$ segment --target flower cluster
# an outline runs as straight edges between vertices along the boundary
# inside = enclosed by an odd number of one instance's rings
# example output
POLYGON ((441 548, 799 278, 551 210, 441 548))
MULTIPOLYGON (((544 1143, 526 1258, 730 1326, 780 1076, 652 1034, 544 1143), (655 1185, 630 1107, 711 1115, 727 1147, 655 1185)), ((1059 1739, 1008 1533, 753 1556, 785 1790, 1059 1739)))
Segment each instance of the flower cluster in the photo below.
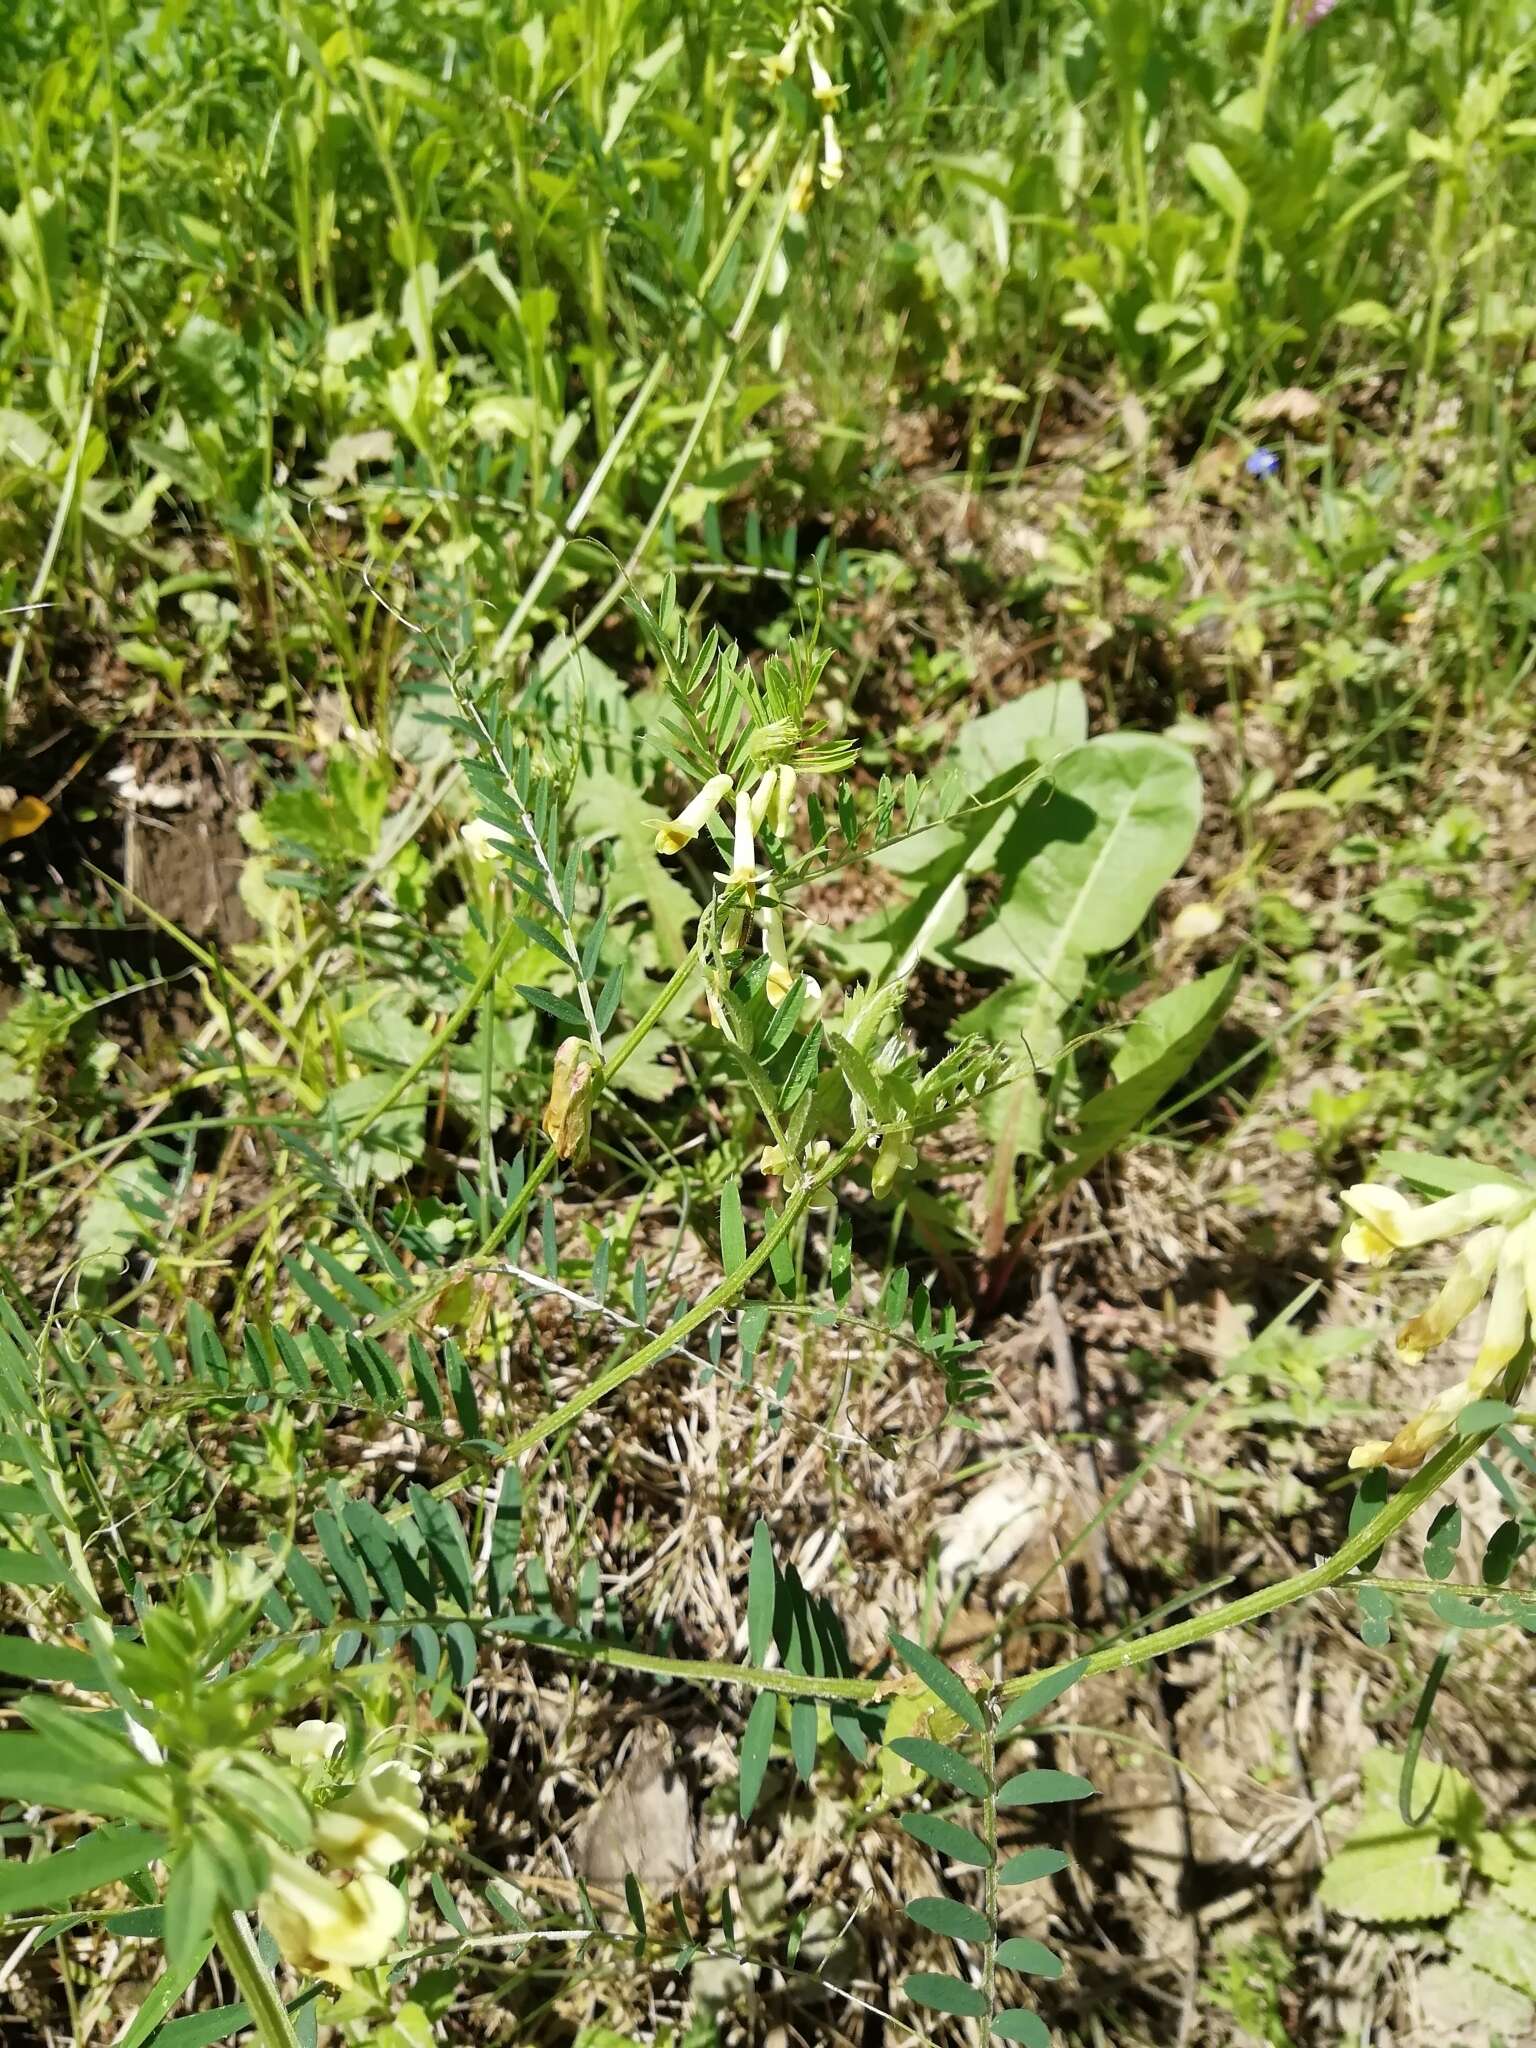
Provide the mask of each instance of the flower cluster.
MULTIPOLYGON (((405 1928, 407 1903, 387 1872, 419 1851, 427 1836, 417 1774, 395 1760, 370 1764, 339 1796, 317 1807, 312 1848, 326 1868, 319 1870, 291 1849, 271 1847, 268 1878, 259 1903, 262 1918, 290 1966, 346 1989, 355 1969, 373 1967, 384 1961, 405 1928)), ((340 1751, 346 1733, 340 1724, 310 1720, 273 1738, 279 1753, 315 1773, 340 1751)))
POLYGON ((829 34, 833 25, 829 8, 818 7, 809 25, 805 19, 795 25, 780 48, 762 61, 762 82, 772 90, 788 81, 796 73, 803 50, 809 78, 811 96, 821 116, 820 167, 808 156, 797 172, 790 199, 790 212, 799 219, 808 213, 818 175, 822 189, 831 189, 844 177, 844 157, 835 119, 836 108, 847 88, 834 82, 825 60, 817 32, 829 34))
MULTIPOLYGON (((661 823, 655 834, 656 853, 671 856, 693 841, 713 819, 726 799, 734 797, 734 822, 731 863, 725 882, 735 899, 722 928, 722 942, 727 952, 740 951, 745 942, 749 916, 756 913, 769 966, 765 989, 769 1002, 777 1009, 794 985, 796 974, 789 962, 781 908, 770 896, 760 896, 761 885, 771 878, 757 867, 755 835, 766 821, 780 840, 786 838, 793 821, 796 777, 793 766, 784 763, 765 769, 752 789, 737 788, 730 774, 713 775, 676 816, 661 823)), ((815 982, 806 976, 808 995, 813 999, 821 993, 815 982)))
POLYGON ((1371 1182, 1346 1189, 1342 1199, 1357 1219, 1344 1237, 1343 1252, 1349 1260, 1384 1267, 1397 1252, 1469 1233, 1435 1301, 1403 1326, 1397 1337, 1398 1352, 1413 1363, 1446 1340, 1481 1303, 1492 1285, 1492 1297, 1480 1347, 1468 1376, 1445 1389, 1425 1411, 1405 1424, 1392 1439, 1359 1444, 1351 1455, 1351 1467, 1414 1468, 1450 1432, 1461 1409, 1487 1392, 1524 1344, 1529 1323, 1536 1319, 1536 1190, 1501 1179, 1482 1182, 1434 1202, 1417 1206, 1396 1189, 1371 1182))

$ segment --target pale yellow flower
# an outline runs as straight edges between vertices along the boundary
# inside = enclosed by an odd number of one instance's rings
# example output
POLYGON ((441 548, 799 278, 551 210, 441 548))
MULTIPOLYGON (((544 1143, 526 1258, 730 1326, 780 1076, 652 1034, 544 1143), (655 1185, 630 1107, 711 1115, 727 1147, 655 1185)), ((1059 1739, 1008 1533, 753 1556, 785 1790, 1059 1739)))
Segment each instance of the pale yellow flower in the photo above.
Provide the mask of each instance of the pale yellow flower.
MULTIPOLYGON (((771 1006, 777 1009, 786 998, 798 977, 789 963, 781 913, 776 906, 770 905, 762 920, 764 947, 771 963, 765 986, 765 993, 771 1006)), ((819 1000, 821 993, 820 984, 806 974, 806 996, 809 1003, 819 1000)))
POLYGON ((1360 1218, 1343 1239, 1344 1256, 1355 1261, 1384 1266, 1394 1251, 1417 1247, 1491 1222, 1511 1220, 1516 1212, 1531 1205, 1532 1193, 1503 1182, 1486 1182, 1423 1206, 1416 1206, 1397 1190, 1374 1183, 1361 1183, 1344 1191, 1341 1199, 1360 1218))
POLYGON ((844 157, 833 116, 828 113, 823 115, 822 128, 822 153, 820 169, 820 180, 824 189, 830 189, 840 182, 844 174, 844 157))
POLYGON ((318 1811, 313 1839, 318 1853, 333 1866, 383 1873, 416 1854, 427 1838, 428 1826, 423 1812, 417 1774, 396 1761, 372 1765, 340 1799, 318 1811))
POLYGON ((735 804, 732 865, 728 875, 728 885, 747 888, 749 897, 757 879, 754 834, 754 797, 743 789, 737 793, 735 804))
POLYGON ((794 72, 802 31, 801 27, 796 26, 778 51, 763 60, 762 72, 764 84, 771 88, 787 80, 794 72))
POLYGON ((328 1762, 343 1746, 346 1736, 345 1724, 310 1717, 291 1728, 276 1728, 271 1735, 272 1745, 277 1754, 290 1761, 302 1763, 328 1762))
POLYGON ((1344 1256, 1380 1267, 1397 1252, 1474 1230, 1458 1254, 1434 1302, 1402 1326, 1397 1341, 1399 1352, 1414 1363, 1450 1336, 1494 1288, 1482 1340, 1470 1374, 1442 1392, 1392 1438, 1362 1443, 1350 1454, 1354 1469, 1386 1465, 1403 1470, 1414 1467, 1451 1432, 1462 1409, 1488 1392, 1520 1352, 1536 1312, 1536 1190, 1488 1180, 1429 1204, 1416 1205, 1395 1189, 1367 1182, 1346 1190, 1342 1198, 1357 1218, 1343 1240, 1344 1256))
POLYGON ((1536 1223, 1529 1219, 1509 1230, 1500 1251, 1487 1321, 1471 1377, 1476 1392, 1484 1391, 1518 1352, 1525 1340, 1530 1312, 1527 1283, 1528 1259, 1536 1233, 1536 1223))
POLYGON ((271 1850, 268 1882, 259 1900, 260 1916, 292 1968, 325 1979, 343 1989, 350 1985, 354 1969, 375 1967, 386 1959, 405 1928, 407 1909, 403 1895, 380 1874, 367 1870, 343 1885, 321 1874, 290 1852, 276 1848, 271 1850))
POLYGON ((835 83, 822 60, 815 44, 809 46, 807 55, 812 84, 812 94, 818 106, 825 113, 830 113, 835 108, 845 89, 835 83))
POLYGON ((1416 1362, 1441 1343, 1482 1303, 1494 1274, 1507 1233, 1497 1226, 1476 1233, 1459 1253, 1440 1292, 1429 1308, 1409 1320, 1400 1331, 1396 1342, 1400 1353, 1411 1362, 1416 1362))
POLYGON ((815 165, 808 156, 797 167, 790 186, 788 211, 792 218, 802 221, 808 213, 815 192, 815 165))
POLYGON ((1414 1469, 1449 1434, 1458 1415, 1477 1396, 1470 1380, 1463 1380, 1443 1390, 1427 1408, 1402 1427, 1393 1439, 1368 1441, 1356 1446, 1349 1456, 1350 1469, 1367 1469, 1384 1465, 1397 1469, 1414 1469))
POLYGON ((733 787, 731 776, 721 773, 710 778, 676 817, 663 823, 657 830, 655 837, 655 849, 658 854, 668 855, 674 854, 690 843, 713 817, 733 787))

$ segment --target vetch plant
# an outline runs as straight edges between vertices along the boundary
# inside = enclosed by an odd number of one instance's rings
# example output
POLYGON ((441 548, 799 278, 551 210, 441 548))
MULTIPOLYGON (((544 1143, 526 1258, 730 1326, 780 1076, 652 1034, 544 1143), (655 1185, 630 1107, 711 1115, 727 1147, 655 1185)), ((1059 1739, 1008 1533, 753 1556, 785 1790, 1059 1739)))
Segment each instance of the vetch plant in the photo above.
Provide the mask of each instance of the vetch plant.
POLYGON ((1344 1190, 1341 1198, 1357 1219, 1342 1240, 1345 1257, 1374 1266, 1386 1266, 1397 1253, 1474 1233, 1461 1248, 1440 1291, 1428 1308, 1405 1322, 1397 1336, 1398 1353, 1414 1364, 1450 1338, 1493 1289, 1484 1333, 1470 1374, 1447 1388, 1390 1439, 1364 1442, 1351 1453, 1351 1467, 1415 1468, 1453 1428, 1464 1410, 1487 1394, 1526 1344, 1530 1319, 1536 1315, 1536 1189, 1502 1174, 1478 1179, 1476 1169, 1450 1163, 1461 1185, 1436 1201, 1416 1206, 1401 1191, 1382 1183, 1361 1183, 1344 1190))

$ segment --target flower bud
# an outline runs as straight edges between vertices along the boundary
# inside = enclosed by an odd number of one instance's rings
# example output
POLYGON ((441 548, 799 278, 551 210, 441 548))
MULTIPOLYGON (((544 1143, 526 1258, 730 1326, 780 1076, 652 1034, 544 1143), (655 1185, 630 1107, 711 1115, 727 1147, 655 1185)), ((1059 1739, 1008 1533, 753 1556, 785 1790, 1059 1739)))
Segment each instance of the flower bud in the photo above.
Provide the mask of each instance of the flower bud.
POLYGON ((884 1134, 871 1175, 871 1190, 877 1198, 884 1197, 890 1190, 900 1173, 916 1163, 916 1152, 910 1132, 905 1126, 884 1134))

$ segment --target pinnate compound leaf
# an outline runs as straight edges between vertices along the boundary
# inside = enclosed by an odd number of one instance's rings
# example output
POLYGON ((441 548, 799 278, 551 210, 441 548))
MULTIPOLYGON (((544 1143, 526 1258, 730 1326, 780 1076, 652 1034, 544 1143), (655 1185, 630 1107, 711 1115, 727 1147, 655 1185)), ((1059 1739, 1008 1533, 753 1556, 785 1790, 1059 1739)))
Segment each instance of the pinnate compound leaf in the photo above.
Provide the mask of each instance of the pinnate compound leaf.
POLYGON ((960 1942, 979 1942, 987 1940, 991 1934, 991 1924, 983 1913, 957 1900, 939 1896, 926 1896, 909 1901, 906 1906, 907 1915, 915 1924, 960 1942))
POLYGON ((938 2012, 967 2017, 982 2017, 987 2009, 987 2000, 981 1990, 959 1979, 935 1973, 922 1972, 908 1975, 903 1987, 908 1997, 915 2002, 938 2012))
POLYGON ((938 1815, 920 1813, 902 1817, 900 1825, 911 1837, 948 1859, 984 1869, 992 1862, 992 1853, 984 1842, 971 1832, 938 1815))
POLYGON ((992 2032, 996 2038, 1012 2043, 1021 2044, 1021 2048, 1049 2048, 1050 2038, 1049 2031, 1037 2013, 1021 2008, 1009 2008, 995 2015, 992 2024, 992 2032))
POLYGON ((1087 1669, 1088 1658, 1080 1658, 1039 1679, 1010 1703, 997 1725, 996 1734, 999 1740, 1012 1733, 1026 1721, 1041 1712, 1074 1685, 1087 1669))
POLYGON ((1093 1796, 1094 1788, 1090 1782, 1077 1774, 1047 1769, 1021 1771, 999 1787, 997 1802, 1000 1807, 1032 1806, 1077 1801, 1093 1796))
POLYGON ((1006 1861, 999 1871, 998 1882, 1004 1885, 1021 1885, 1056 1873, 1068 1866, 1070 1859, 1063 1851, 1050 1848, 1035 1848, 1018 1853, 1006 1861))
POLYGON ((987 1724, 982 1709, 959 1678, 932 1652, 894 1631, 890 1639, 901 1660, 919 1677, 932 1693, 964 1723, 980 1734, 987 1724))
POLYGON ((1002 1942, 996 1953, 996 1962, 999 1967, 1048 1979, 1059 1978, 1063 1973, 1063 1965, 1059 1957, 1037 1941, 1025 1938, 1013 1938, 1002 1942))
POLYGON ((988 1779, 980 1767, 947 1746, 923 1738, 909 1737, 896 1739, 889 1745, 903 1759, 928 1775, 975 1799, 985 1799, 989 1789, 988 1779))

